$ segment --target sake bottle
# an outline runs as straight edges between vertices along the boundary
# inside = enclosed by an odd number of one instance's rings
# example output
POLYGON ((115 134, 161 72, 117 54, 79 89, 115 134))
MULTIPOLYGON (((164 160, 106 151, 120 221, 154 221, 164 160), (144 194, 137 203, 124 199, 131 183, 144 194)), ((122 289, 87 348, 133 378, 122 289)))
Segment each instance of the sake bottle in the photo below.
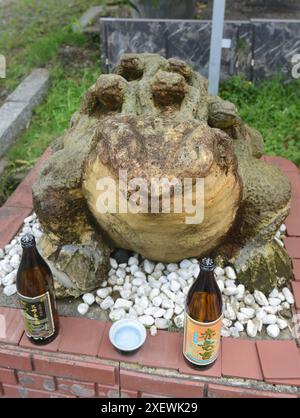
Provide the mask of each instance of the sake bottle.
POLYGON ((198 277, 192 285, 187 295, 185 310, 184 333, 183 354, 187 361, 193 366, 201 368, 210 366, 216 361, 219 352, 222 321, 222 296, 214 276, 214 271, 215 265, 211 258, 205 257, 200 262, 200 272, 198 277))
POLYGON ((34 236, 30 234, 26 234, 21 239, 21 244, 23 251, 21 262, 18 270, 16 283, 19 302, 23 313, 25 333, 31 342, 35 344, 47 344, 54 340, 58 333, 59 329, 59 321, 56 306, 53 278, 50 268, 38 252, 34 236))

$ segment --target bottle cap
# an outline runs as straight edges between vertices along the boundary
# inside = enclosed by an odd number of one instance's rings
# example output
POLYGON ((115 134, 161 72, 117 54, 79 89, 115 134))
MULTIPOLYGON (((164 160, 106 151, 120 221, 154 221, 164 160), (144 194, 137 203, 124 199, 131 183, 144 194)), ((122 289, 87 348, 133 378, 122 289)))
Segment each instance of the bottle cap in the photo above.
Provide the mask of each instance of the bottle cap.
POLYGON ((207 257, 200 259, 200 268, 203 270, 209 271, 213 271, 215 269, 215 265, 213 260, 214 259, 207 257))
POLYGON ((22 248, 30 248, 35 246, 36 245, 35 238, 32 234, 25 234, 21 239, 21 244, 22 248))

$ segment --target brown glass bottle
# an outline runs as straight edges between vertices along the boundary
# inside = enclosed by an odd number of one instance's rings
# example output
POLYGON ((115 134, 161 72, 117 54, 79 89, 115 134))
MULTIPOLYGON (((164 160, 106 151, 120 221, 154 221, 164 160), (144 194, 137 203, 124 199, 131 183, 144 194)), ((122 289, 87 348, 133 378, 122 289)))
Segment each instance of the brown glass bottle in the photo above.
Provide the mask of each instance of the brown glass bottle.
POLYGON ((20 265, 18 271, 16 284, 20 305, 23 312, 25 332, 27 336, 32 343, 40 345, 49 343, 55 339, 59 330, 59 321, 56 306, 53 278, 50 268, 41 256, 37 250, 34 236, 30 234, 26 234, 21 239, 21 244, 23 249, 23 253, 20 265))
POLYGON ((183 352, 184 356, 193 367, 206 368, 211 366, 217 360, 220 343, 220 336, 222 321, 222 296, 214 276, 214 261, 210 258, 203 258, 200 262, 200 272, 198 277, 189 290, 186 301, 185 313, 184 336, 183 352))

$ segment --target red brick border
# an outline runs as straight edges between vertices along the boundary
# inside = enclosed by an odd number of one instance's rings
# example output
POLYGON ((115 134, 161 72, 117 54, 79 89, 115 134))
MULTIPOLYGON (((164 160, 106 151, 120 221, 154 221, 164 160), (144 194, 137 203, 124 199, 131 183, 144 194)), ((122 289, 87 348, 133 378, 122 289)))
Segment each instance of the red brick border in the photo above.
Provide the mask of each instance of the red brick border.
MULTIPOLYGON (((300 396, 300 350, 294 341, 255 341, 227 338, 222 341, 221 354, 216 364, 208 371, 194 371, 184 361, 181 352, 181 335, 161 330, 157 337, 149 337, 140 351, 133 357, 123 356, 116 352, 107 339, 108 324, 82 318, 61 318, 62 325, 59 337, 50 345, 38 348, 30 343, 24 334, 18 309, 0 308, 0 324, 5 330, 5 338, 0 331, 0 397, 164 397, 295 397, 300 396), (245 382, 238 387, 238 379, 252 379, 253 384, 245 388, 245 382)), ((31 187, 37 177, 41 164, 51 153, 48 149, 30 173, 0 210, 0 248, 7 244, 21 227, 23 220, 32 210, 31 187)), ((295 281, 291 284, 296 302, 296 309, 300 309, 300 245, 299 220, 300 200, 298 194, 300 187, 300 178, 298 168, 287 160, 280 157, 263 157, 267 161, 276 165, 286 173, 292 181, 293 195, 292 211, 286 222, 287 230, 286 247, 293 259, 295 281)))

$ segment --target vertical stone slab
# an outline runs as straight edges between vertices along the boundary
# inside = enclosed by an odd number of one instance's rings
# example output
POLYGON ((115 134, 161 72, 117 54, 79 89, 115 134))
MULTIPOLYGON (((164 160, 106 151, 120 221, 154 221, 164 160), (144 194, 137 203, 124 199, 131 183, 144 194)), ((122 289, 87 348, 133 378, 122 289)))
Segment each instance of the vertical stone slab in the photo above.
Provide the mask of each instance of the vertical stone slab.
POLYGON ((252 23, 254 27, 254 46, 253 50, 254 60, 254 80, 257 80, 269 77, 280 72, 288 79, 293 78, 291 73, 292 67, 291 60, 294 55, 299 53, 300 49, 300 25, 299 21, 279 21, 257 20, 253 20, 252 23))
POLYGON ((244 76, 247 80, 252 80, 253 76, 252 71, 253 47, 253 25, 249 22, 239 22, 235 24, 237 29, 237 33, 235 49, 235 74, 244 76))
POLYGON ((101 19, 101 54, 103 69, 105 73, 112 71, 122 53, 156 53, 166 57, 167 55, 167 41, 168 35, 166 30, 167 26, 165 21, 141 19, 136 20, 132 19, 105 19, 101 19))

